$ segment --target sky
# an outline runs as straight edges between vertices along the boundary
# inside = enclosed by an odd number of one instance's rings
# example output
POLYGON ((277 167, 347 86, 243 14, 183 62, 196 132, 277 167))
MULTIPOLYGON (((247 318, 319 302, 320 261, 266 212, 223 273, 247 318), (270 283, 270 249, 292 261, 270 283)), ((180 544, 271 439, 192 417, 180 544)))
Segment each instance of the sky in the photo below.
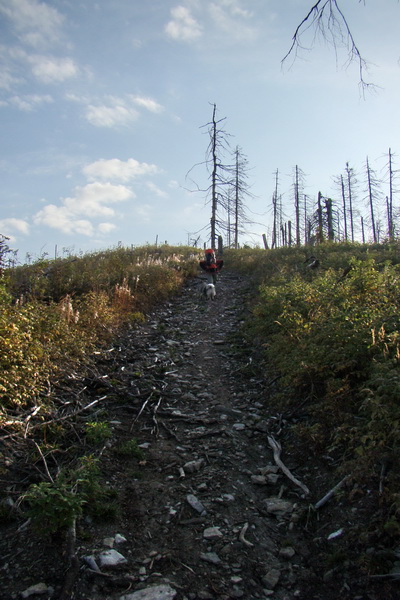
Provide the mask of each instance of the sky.
MULTIPOLYGON (((347 161, 361 177, 367 157, 379 176, 385 177, 388 149, 393 152, 395 169, 400 168, 400 44, 399 40, 400 4, 395 0, 338 0, 361 54, 369 66, 364 78, 376 87, 364 93, 360 90, 358 63, 347 64, 348 53, 345 45, 335 48, 311 28, 302 36, 302 48, 282 64, 296 28, 316 1, 310 0, 83 0, 0 0, 0 229, 20 264, 44 257, 53 258, 127 246, 168 242, 172 245, 207 244, 211 211, 207 191, 210 181, 206 161, 213 104, 232 151, 238 146, 248 162, 247 181, 251 195, 244 200, 252 221, 240 243, 262 244, 261 233, 271 236, 271 207, 277 169, 285 217, 293 218, 293 172, 297 164, 304 175, 304 192, 312 203, 319 192, 332 198, 339 197, 334 179, 344 171, 347 161)), ((229 165, 233 158, 229 152, 220 158, 229 165)), ((364 201, 360 182, 359 201, 364 201)))

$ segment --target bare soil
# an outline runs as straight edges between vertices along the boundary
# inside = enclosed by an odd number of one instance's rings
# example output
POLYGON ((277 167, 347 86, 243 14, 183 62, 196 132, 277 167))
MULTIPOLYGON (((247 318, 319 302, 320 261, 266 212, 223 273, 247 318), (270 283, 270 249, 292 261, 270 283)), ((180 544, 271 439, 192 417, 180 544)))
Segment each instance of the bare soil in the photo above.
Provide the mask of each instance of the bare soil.
MULTIPOLYGON (((2 526, 0 543, 1 569, 0 599, 16 599, 32 585, 44 583, 44 593, 30 597, 83 600, 113 600, 142 591, 142 598, 189 600, 271 599, 276 600, 393 600, 400 598, 398 581, 371 578, 358 557, 359 549, 349 530, 372 517, 360 493, 359 504, 335 497, 317 512, 312 506, 337 482, 335 472, 324 459, 296 447, 273 403, 275 379, 262 362, 259 346, 246 344, 239 333, 251 300, 251 280, 225 270, 218 281, 216 301, 207 301, 198 295, 199 278, 186 283, 181 293, 159 308, 137 329, 128 330, 113 346, 99 353, 92 375, 72 375, 65 385, 86 404, 97 400, 90 412, 90 419, 111 422, 113 435, 100 451, 104 483, 115 491, 118 511, 113 519, 86 517, 78 524, 75 543, 67 549, 64 539, 43 538, 18 519, 2 526), (310 489, 309 496, 276 467, 267 436, 274 436, 282 445, 281 459, 295 477, 310 489), (117 533, 127 540, 113 545, 126 561, 111 569, 100 565, 99 554, 111 547, 117 533), (120 454, 118 447, 135 437, 144 455, 138 456, 120 454), (77 560, 70 565, 71 553, 77 560)), ((71 450, 97 454, 78 433, 70 441, 71 450)), ((12 490, 12 481, 2 478, 3 484, 12 490)), ((370 549, 371 554, 379 551, 378 544, 370 549)), ((84 412, 76 420, 89 418, 84 412)))

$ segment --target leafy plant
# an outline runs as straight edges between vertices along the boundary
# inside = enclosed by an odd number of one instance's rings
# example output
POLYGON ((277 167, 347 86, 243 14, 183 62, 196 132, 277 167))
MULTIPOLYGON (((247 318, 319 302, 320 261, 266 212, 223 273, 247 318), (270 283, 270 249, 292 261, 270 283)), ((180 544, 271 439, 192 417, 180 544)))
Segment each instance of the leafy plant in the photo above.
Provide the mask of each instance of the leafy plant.
POLYGON ((54 482, 42 482, 31 486, 23 498, 28 504, 27 514, 31 517, 34 527, 39 531, 46 534, 53 534, 68 527, 77 519, 81 517, 85 509, 95 516, 115 516, 117 508, 113 501, 115 493, 101 484, 101 474, 98 464, 98 460, 89 455, 81 458, 76 469, 62 471, 54 482))
POLYGON ((121 444, 115 448, 114 452, 120 456, 125 456, 125 457, 129 456, 137 458, 139 460, 144 460, 145 456, 143 450, 140 448, 136 439, 132 437, 132 439, 126 441, 121 444))
POLYGON ((90 422, 86 424, 86 437, 89 443, 97 445, 102 444, 110 438, 112 434, 109 424, 106 422, 90 422))

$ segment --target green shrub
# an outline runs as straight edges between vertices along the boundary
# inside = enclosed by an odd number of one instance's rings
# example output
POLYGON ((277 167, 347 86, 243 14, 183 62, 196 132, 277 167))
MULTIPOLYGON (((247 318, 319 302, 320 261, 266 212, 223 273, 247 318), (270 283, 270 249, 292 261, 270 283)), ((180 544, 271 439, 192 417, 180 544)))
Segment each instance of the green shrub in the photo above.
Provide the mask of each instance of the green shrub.
MULTIPOLYGON (((307 398, 308 422, 297 426, 297 432, 305 442, 319 449, 326 447, 341 451, 346 458, 363 456, 368 463, 372 454, 376 457, 386 449, 399 447, 400 407, 398 401, 400 389, 398 370, 400 358, 399 316, 400 280, 398 267, 386 261, 377 262, 367 254, 362 258, 349 258, 348 265, 352 269, 343 277, 343 268, 338 270, 328 266, 314 274, 297 269, 289 276, 281 277, 282 269, 261 284, 250 327, 251 337, 258 337, 265 349, 266 361, 281 377, 281 409, 296 407, 300 398, 307 398)), ((335 262, 338 255, 331 261, 326 249, 326 263, 335 262)))
POLYGON ((112 433, 109 424, 105 422, 90 422, 86 424, 86 437, 88 442, 92 444, 97 445, 103 444, 111 437, 112 433))
POLYGON ((127 457, 134 457, 140 460, 144 460, 145 456, 143 450, 140 448, 136 439, 132 437, 132 439, 126 441, 116 447, 114 451, 117 455, 127 457))
POLYGON ((27 513, 31 517, 33 525, 37 530, 45 534, 53 534, 68 528, 76 520, 80 518, 85 511, 94 516, 115 516, 117 509, 115 502, 116 495, 114 491, 104 486, 101 482, 101 474, 97 460, 92 455, 81 457, 75 469, 62 470, 54 482, 42 482, 31 486, 24 496, 24 500, 28 503, 27 513))

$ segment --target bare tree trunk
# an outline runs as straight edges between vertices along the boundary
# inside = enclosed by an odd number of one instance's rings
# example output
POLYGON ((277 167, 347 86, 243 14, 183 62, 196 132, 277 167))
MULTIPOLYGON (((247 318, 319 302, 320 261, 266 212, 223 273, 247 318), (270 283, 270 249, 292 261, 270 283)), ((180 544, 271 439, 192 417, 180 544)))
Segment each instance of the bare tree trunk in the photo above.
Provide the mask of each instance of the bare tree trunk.
POLYGON ((239 150, 240 149, 236 148, 235 153, 235 209, 234 232, 234 248, 237 249, 238 247, 239 225, 239 186, 240 188, 239 179, 239 150))
POLYGON ((350 220, 351 236, 351 241, 354 242, 354 222, 353 205, 352 182, 352 177, 353 173, 351 167, 350 169, 349 164, 347 161, 346 165, 347 181, 347 186, 349 205, 350 220))
POLYGON ((317 207, 318 215, 318 232, 317 236, 318 238, 318 242, 320 243, 322 242, 324 238, 323 227, 323 221, 322 206, 321 202, 322 196, 321 192, 318 192, 318 209, 317 207))
POLYGON ((216 110, 216 104, 214 104, 213 107, 212 127, 211 142, 212 166, 211 203, 211 218, 210 222, 211 228, 211 247, 215 249, 216 241, 216 223, 217 203, 218 205, 217 196, 217 133, 216 110))
POLYGON ((389 198, 387 199, 388 221, 388 230, 389 240, 393 242, 394 236, 393 212, 393 179, 394 175, 393 171, 392 156, 391 150, 389 147, 389 198))
POLYGON ((371 171, 369 164, 368 157, 366 163, 367 172, 368 194, 370 210, 371 221, 373 237, 374 243, 377 243, 377 235, 375 219, 374 212, 374 202, 373 187, 371 171))
POLYGON ((296 229, 296 245, 299 246, 301 242, 300 237, 300 210, 299 177, 299 170, 296 164, 295 171, 295 207, 296 229))
POLYGON ((309 242, 309 237, 308 224, 307 205, 307 197, 308 196, 304 195, 304 242, 306 246, 309 242))
POLYGON ((272 239, 271 248, 276 248, 277 244, 277 215, 278 193, 278 168, 275 173, 275 189, 274 189, 272 201, 273 205, 273 224, 272 239))
POLYGON ((365 235, 364 224, 364 220, 362 216, 361 218, 361 222, 362 238, 362 243, 365 244, 365 235))
POLYGON ((325 203, 327 214, 328 239, 329 241, 333 241, 334 239, 333 216, 332 207, 332 201, 330 198, 326 198, 325 203))
POLYGON ((344 229, 344 236, 346 243, 348 240, 347 217, 347 213, 346 198, 344 180, 343 175, 341 175, 341 182, 342 202, 343 209, 344 229))

